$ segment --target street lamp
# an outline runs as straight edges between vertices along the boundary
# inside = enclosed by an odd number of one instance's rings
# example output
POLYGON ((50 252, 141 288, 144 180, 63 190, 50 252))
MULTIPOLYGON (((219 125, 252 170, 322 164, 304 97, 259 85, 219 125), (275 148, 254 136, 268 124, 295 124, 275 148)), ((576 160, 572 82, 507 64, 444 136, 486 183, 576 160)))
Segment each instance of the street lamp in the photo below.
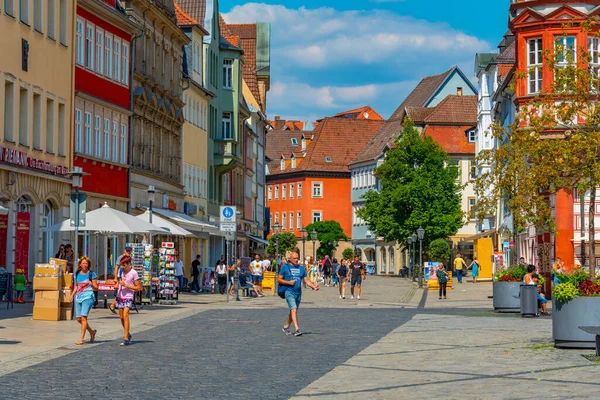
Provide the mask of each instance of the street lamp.
MULTIPOLYGON (((74 221, 71 221, 71 224, 74 224, 75 240, 74 244, 73 265, 71 273, 75 274, 76 265, 78 264, 79 256, 79 251, 78 240, 80 223, 81 219, 80 212, 80 195, 79 190, 82 186, 84 173, 81 167, 74 166, 71 173, 72 185, 75 189, 75 216, 74 221)), ((73 315, 75 314, 74 309, 70 318, 73 319, 73 315)))
POLYGON ((315 262, 316 257, 316 253, 315 242, 316 242, 318 233, 317 233, 315 229, 313 229, 310 233, 311 238, 313 243, 313 260, 311 261, 315 262))
POLYGON ((302 228, 298 230, 301 234, 302 246, 302 258, 299 258, 301 259, 303 265, 303 260, 304 260, 306 256, 305 253, 305 244, 307 232, 307 230, 303 228, 302 228))
POLYGON ((420 247, 419 268, 419 288, 423 288, 423 279, 421 271, 422 265, 422 242, 424 237, 425 231, 422 227, 421 225, 417 230, 417 234, 419 242, 420 247))
MULTIPOLYGON (((273 227, 275 237, 276 241, 276 248, 275 259, 278 260, 279 248, 279 237, 281 226, 279 223, 280 222, 276 222, 273 227)), ((277 263, 277 267, 279 267, 279 263, 277 263)))
POLYGON ((416 280, 416 278, 414 274, 414 267, 416 263, 416 245, 418 238, 416 233, 413 233, 411 237, 412 237, 413 249, 413 282, 417 281, 416 280))
POLYGON ((412 275, 414 280, 413 266, 412 262, 411 246, 412 248, 412 236, 408 236, 407 240, 408 248, 409 264, 411 277, 412 275))

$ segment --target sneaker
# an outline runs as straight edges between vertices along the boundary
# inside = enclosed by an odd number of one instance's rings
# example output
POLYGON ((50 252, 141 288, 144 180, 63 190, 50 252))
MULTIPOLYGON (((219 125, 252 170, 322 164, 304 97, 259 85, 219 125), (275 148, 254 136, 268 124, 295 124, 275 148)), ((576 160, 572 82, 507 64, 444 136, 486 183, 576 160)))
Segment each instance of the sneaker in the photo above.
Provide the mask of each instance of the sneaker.
POLYGON ((197 291, 196 290, 192 290, 191 293, 196 294, 197 294, 197 291))
POLYGON ((292 333, 289 328, 290 327, 285 328, 287 327, 283 327, 282 330, 286 335, 291 335, 292 333))
POLYGON ((130 333, 128 336, 128 340, 131 341, 132 340, 132 336, 130 333))
POLYGON ((342 299, 342 296, 340 294, 339 299, 342 299))
POLYGON ((354 299, 354 295, 353 296, 352 294, 351 299, 354 299))
POLYGON ((357 296, 357 299, 360 300, 360 296, 357 296))
POLYGON ((345 295, 344 297, 341 298, 344 299, 345 299, 345 295))
POLYGON ((303 334, 303 332, 299 330, 296 331, 292 334, 295 336, 302 336, 303 334))
POLYGON ((129 340, 125 340, 119 344, 121 345, 119 346, 127 346, 131 344, 131 341, 129 340))

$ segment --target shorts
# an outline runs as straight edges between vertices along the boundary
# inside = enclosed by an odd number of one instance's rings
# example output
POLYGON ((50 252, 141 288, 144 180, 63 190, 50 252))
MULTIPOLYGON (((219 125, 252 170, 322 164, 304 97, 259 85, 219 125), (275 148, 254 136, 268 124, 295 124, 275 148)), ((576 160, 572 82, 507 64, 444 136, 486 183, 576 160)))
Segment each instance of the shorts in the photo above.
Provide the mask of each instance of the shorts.
POLYGON ((351 286, 356 286, 358 284, 360 286, 362 282, 362 276, 357 276, 359 277, 351 277, 351 286))
POLYGON ((261 275, 253 275, 252 278, 253 283, 261 283, 263 280, 263 276, 261 275))
POLYGON ((89 298, 80 302, 76 301, 75 304, 75 314, 76 318, 78 318, 82 316, 88 317, 90 311, 94 303, 94 298, 89 298))
POLYGON ((295 293, 291 290, 287 290, 285 294, 285 299, 290 310, 299 308, 301 301, 301 294, 297 294, 295 293))
POLYGON ((340 284, 341 283, 346 283, 347 279, 345 276, 340 276, 342 277, 338 278, 340 284))
POLYGON ((546 304, 548 300, 542 296, 538 293, 537 296, 537 298, 540 304, 546 304))
POLYGON ((127 309, 125 308, 131 309, 133 305, 133 299, 116 298, 116 308, 119 309, 127 309))

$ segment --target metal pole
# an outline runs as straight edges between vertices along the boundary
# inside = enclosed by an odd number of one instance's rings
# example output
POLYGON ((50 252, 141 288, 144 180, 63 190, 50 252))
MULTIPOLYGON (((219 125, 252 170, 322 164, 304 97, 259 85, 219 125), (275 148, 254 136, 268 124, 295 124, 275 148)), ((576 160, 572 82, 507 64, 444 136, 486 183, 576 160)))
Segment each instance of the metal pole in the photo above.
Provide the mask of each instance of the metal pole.
POLYGON ((312 240, 313 246, 313 257, 312 259, 313 263, 314 263, 316 259, 316 253, 315 240, 312 240))
POLYGON ((412 244, 412 281, 415 282, 416 282, 415 270, 416 258, 416 244, 414 241, 412 244))
MULTIPOLYGON (((149 202, 149 223, 152 224, 153 218, 153 202, 151 199, 149 202)), ((148 245, 153 245, 152 238, 152 233, 150 230, 149 235, 148 245)))
MULTIPOLYGON (((76 274, 76 266, 78 263, 78 256, 79 250, 78 245, 78 241, 80 214, 79 189, 78 184, 75 188, 76 215, 75 226, 75 236, 72 273, 73 275, 73 284, 75 289, 77 283, 75 282, 76 274)), ((75 312, 75 303, 74 301, 72 307, 73 307, 71 315, 71 320, 75 319, 74 318, 75 312)))
POLYGON ((419 284, 419 288, 423 288, 423 284, 422 267, 422 239, 419 239, 420 249, 419 268, 419 275, 418 280, 419 284))

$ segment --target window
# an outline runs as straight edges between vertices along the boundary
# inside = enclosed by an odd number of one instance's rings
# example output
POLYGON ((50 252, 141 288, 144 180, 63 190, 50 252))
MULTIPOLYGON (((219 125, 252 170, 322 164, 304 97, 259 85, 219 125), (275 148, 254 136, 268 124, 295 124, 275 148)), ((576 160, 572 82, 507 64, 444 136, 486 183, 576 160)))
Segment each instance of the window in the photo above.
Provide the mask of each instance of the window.
POLYGON ((29 24, 29 0, 19 0, 20 21, 26 24, 29 24))
POLYGON ((101 138, 102 132, 101 134, 102 126, 102 118, 96 114, 95 118, 94 133, 94 156, 98 158, 101 158, 102 147, 101 146, 101 138))
POLYGON ((461 87, 457 87, 457 94, 458 96, 462 96, 463 94, 463 88, 461 87))
POLYGON ((268 186, 267 190, 268 196, 268 201, 271 201, 272 199, 272 186, 268 186))
POLYGON ((312 214, 312 223, 314 223, 322 221, 322 212, 320 211, 313 211, 312 214))
POLYGON ((56 9, 55 11, 56 4, 56 0, 47 0, 47 34, 48 38, 55 39, 56 31, 55 25, 56 19, 56 9))
POLYGON ((284 231, 286 230, 286 226, 287 222, 286 214, 285 212, 281 214, 281 230, 284 231))
POLYGON ((469 176, 470 180, 475 180, 477 175, 477 169, 475 160, 469 160, 469 176))
POLYGON ((576 62, 576 38, 573 36, 562 36, 555 38, 555 50, 557 53, 557 62, 559 67, 563 67, 570 63, 576 62))
POLYGON ((113 73, 113 77, 115 81, 120 82, 121 80, 121 39, 114 36, 113 43, 113 52, 114 62, 113 73))
POLYGON ((298 142, 297 138, 291 138, 291 142, 292 146, 298 146, 298 142))
POLYGON ((285 170, 285 161, 283 157, 282 157, 280 161, 280 170, 283 171, 285 170))
POLYGON ((118 122, 114 121, 112 123, 113 127, 112 134, 112 160, 113 162, 117 162, 119 158, 118 157, 118 150, 119 152, 118 145, 118 122))
POLYGON ((5 13, 9 15, 14 17, 14 0, 4 0, 4 7, 5 13))
POLYGON ((461 175, 460 160, 450 160, 448 164, 448 168, 450 169, 456 180, 457 181, 461 181, 461 175))
POLYGON ((277 213, 275 213, 274 216, 275 223, 279 223, 279 214, 277 213))
POLYGON ((94 62, 94 55, 95 49, 94 51, 95 31, 94 26, 87 21, 86 28, 85 53, 85 65, 87 69, 94 70, 95 65, 94 62))
POLYGON ((110 120, 108 119, 104 119, 104 149, 103 158, 106 160, 110 160, 110 120))
POLYGON ((84 20, 77 18, 76 25, 76 63, 80 65, 84 65, 85 60, 84 37, 84 20))
POLYGON ((92 152, 92 114, 89 112, 85 112, 85 153, 91 156, 92 152))
POLYGON ((231 59, 225 59, 223 62, 223 88, 227 89, 231 89, 232 87, 232 76, 233 60, 231 59))
POLYGON ((297 186, 297 198, 302 198, 302 183, 298 183, 297 186))
POLYGON ((121 152, 120 153, 120 162, 124 165, 127 161, 127 151, 126 153, 127 145, 127 125, 123 124, 121 126, 120 147, 121 152))
POLYGON ((82 150, 82 112, 80 109, 76 109, 75 112, 75 152, 81 152, 82 150))
POLYGON ((475 143, 476 141, 476 135, 477 131, 475 130, 471 130, 469 131, 468 132, 468 142, 471 143, 475 143))
POLYGON ((296 158, 294 157, 292 157, 291 162, 291 168, 294 169, 296 168, 296 158))
POLYGON ((29 132, 28 128, 29 116, 29 93, 28 89, 22 87, 20 88, 19 105, 19 144, 26 146, 29 146, 29 138, 28 136, 29 132))
POLYGON ((43 28, 42 19, 43 11, 43 7, 42 0, 34 0, 34 29, 39 32, 42 32, 43 28))
POLYGON ((55 121, 54 115, 55 113, 54 100, 48 97, 46 100, 46 152, 53 154, 54 152, 54 119, 55 121))
POLYGON ((121 69, 122 73, 122 77, 121 81, 124 85, 128 86, 129 84, 129 43, 123 40, 121 56, 122 60, 122 67, 121 69))
POLYGON ((294 230, 294 214, 295 213, 291 212, 289 214, 289 230, 292 231, 294 230))
POLYGON ((112 42, 113 36, 110 34, 106 33, 105 38, 105 73, 106 77, 111 78, 112 78, 113 74, 112 73, 113 66, 112 65, 112 42))
POLYGON ((470 220, 472 220, 476 219, 476 198, 472 197, 469 197, 468 200, 468 215, 470 220))
POLYGON ((58 108, 58 156, 65 156, 66 152, 66 135, 67 123, 66 104, 62 103, 59 103, 58 108))
POLYGON ((99 75, 104 73, 104 31, 100 29, 96 29, 96 71, 99 75))
POLYGON ((296 225, 298 229, 301 229, 302 227, 302 214, 299 210, 296 215, 296 225))
POLYGON ((543 76, 542 67, 542 41, 541 37, 536 39, 532 39, 528 41, 528 50, 529 58, 528 56, 529 86, 529 94, 534 94, 540 92, 542 87, 542 80, 543 76))
POLYGON ((277 185, 275 185, 275 200, 279 200, 279 186, 277 185))
POLYGON ((313 182, 312 185, 312 197, 315 198, 322 198, 323 196, 323 184, 320 182, 313 182))
POLYGON ((290 187, 289 194, 289 198, 292 199, 294 198, 294 183, 290 183, 289 185, 290 187))
POLYGON ((596 37, 592 37, 588 39, 588 49, 590 57, 590 66, 595 72, 597 77, 600 70, 600 38, 596 37))
POLYGON ((325 160, 327 163, 331 163, 332 162, 332 158, 329 156, 327 156, 326 155, 325 160))
POLYGON ((232 127, 231 114, 229 113, 223 113, 222 116, 222 138, 225 139, 231 139, 233 138, 232 133, 232 127))
POLYGON ((286 200, 287 196, 287 186, 286 184, 282 184, 282 200, 286 200))
POLYGON ((68 15, 68 0, 60 0, 60 16, 59 14, 60 20, 60 43, 67 46, 67 33, 69 24, 68 15))
POLYGON ((306 139, 304 138, 302 138, 301 143, 301 148, 303 151, 306 150, 306 139))
POLYGON ((33 148, 40 150, 42 149, 42 99, 41 94, 35 93, 33 95, 33 148))

